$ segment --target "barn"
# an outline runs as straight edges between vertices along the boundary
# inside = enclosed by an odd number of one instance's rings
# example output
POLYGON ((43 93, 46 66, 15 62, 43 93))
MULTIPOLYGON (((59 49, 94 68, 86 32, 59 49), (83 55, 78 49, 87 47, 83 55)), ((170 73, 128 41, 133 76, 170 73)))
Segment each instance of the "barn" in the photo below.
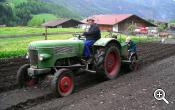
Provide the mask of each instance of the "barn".
POLYGON ((59 19, 55 20, 51 20, 42 24, 42 26, 49 28, 55 28, 59 27, 66 28, 72 27, 76 27, 81 24, 82 24, 82 22, 72 19, 59 19))
MULTIPOLYGON (((155 27, 155 25, 151 23, 140 17, 133 14, 113 14, 109 15, 97 15, 91 16, 81 21, 84 23, 87 23, 87 19, 89 18, 93 18, 95 21, 99 26, 101 30, 108 30, 118 32, 125 32, 127 31, 129 26, 132 24, 136 25, 138 27, 155 27)), ((87 26, 84 24, 83 23, 82 28, 84 28, 87 26)))

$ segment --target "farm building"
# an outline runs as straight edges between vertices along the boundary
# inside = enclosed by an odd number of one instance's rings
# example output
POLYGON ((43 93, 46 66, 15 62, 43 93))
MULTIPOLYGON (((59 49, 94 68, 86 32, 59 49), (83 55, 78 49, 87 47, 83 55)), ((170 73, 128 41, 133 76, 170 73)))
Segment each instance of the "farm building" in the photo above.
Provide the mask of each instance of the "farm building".
MULTIPOLYGON (((131 14, 114 14, 110 15, 95 15, 90 17, 91 19, 92 17, 99 26, 101 30, 108 30, 118 32, 125 32, 127 31, 129 26, 132 24, 136 25, 138 27, 155 27, 155 25, 138 16, 131 14)), ((87 18, 81 21, 84 23, 87 23, 87 19, 89 18, 87 18)), ((85 28, 87 25, 86 24, 82 24, 82 28, 85 28)))
POLYGON ((175 31, 175 25, 171 25, 170 28, 171 30, 175 31))
POLYGON ((76 27, 81 24, 82 24, 82 22, 72 19, 58 19, 56 20, 51 20, 47 22, 42 24, 42 26, 50 28, 55 28, 59 27, 66 28, 72 27, 76 27))

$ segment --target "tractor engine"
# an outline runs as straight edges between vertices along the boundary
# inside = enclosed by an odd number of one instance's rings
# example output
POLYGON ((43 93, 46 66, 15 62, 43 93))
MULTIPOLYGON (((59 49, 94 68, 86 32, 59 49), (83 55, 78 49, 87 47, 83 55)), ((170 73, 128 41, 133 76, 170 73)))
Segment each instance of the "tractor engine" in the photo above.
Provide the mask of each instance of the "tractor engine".
POLYGON ((29 58, 31 67, 36 68, 42 69, 43 68, 48 68, 52 67, 56 65, 64 65, 67 59, 71 59, 75 57, 81 57, 83 52, 83 41, 67 40, 62 41, 62 40, 49 40, 45 41, 38 41, 30 43, 28 50, 28 55, 27 57, 29 58))

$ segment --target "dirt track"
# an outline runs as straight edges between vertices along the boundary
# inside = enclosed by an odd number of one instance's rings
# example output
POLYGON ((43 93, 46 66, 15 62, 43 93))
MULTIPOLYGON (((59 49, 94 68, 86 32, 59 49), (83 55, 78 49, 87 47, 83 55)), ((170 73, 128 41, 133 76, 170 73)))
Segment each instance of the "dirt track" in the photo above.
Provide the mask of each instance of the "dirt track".
POLYGON ((157 62, 143 69, 136 72, 133 72, 120 77, 116 80, 103 82, 98 84, 94 86, 76 93, 70 96, 65 98, 52 100, 46 103, 31 108, 28 110, 39 110, 43 109, 50 110, 175 110, 175 79, 175 56, 170 57, 159 62, 157 62), (171 104, 167 105, 164 101, 157 101, 153 96, 153 92, 160 87, 166 91, 166 98, 169 102, 171 104))
POLYGON ((19 67, 24 64, 28 62, 28 61, 24 59, 26 58, 21 58, 21 57, 19 58, 11 59, 8 61, 0 62, 0 92, 5 92, 3 91, 11 90, 16 88, 16 84, 15 79, 16 73, 19 67))
MULTIPOLYGON (((143 98, 136 99, 133 97, 141 97, 141 95, 148 95, 148 98, 152 98, 148 92, 151 92, 152 96, 152 90, 161 85, 154 80, 157 78, 162 80, 161 77, 157 76, 159 71, 166 69, 167 71, 172 69, 173 63, 169 63, 169 61, 172 61, 174 57, 165 60, 161 61, 160 65, 165 65, 162 67, 156 64, 146 68, 143 68, 139 71, 135 73, 129 74, 125 74, 113 81, 101 81, 97 80, 93 75, 86 74, 80 76, 76 78, 77 85, 76 87, 76 91, 73 95, 63 98, 57 98, 51 94, 50 89, 43 89, 43 86, 36 88, 20 89, 16 89, 16 84, 14 83, 15 79, 15 75, 18 67, 23 64, 27 62, 27 61, 23 59, 19 59, 16 61, 4 64, 1 64, 0 75, 0 108, 3 109, 9 108, 7 109, 35 109, 39 108, 54 109, 58 110, 60 108, 67 109, 70 107, 75 107, 75 110, 82 109, 82 104, 85 108, 92 107, 98 107, 100 103, 104 106, 96 109, 106 109, 103 107, 108 107, 108 109, 123 109, 128 107, 134 107, 130 109, 137 109, 141 106, 143 107, 147 107, 148 102, 144 102, 145 106, 136 102, 143 101, 143 98), (136 88, 144 90, 139 94, 136 88), (53 106, 43 106, 47 103, 53 106), (156 86, 153 88, 152 85, 154 82, 156 86), (104 97, 109 97, 111 101, 106 98, 104 97), (134 94, 134 95, 128 93, 130 92, 134 94), (109 101, 109 104, 106 103, 109 101), (22 95, 22 97, 18 97, 22 95), (132 101, 133 103, 129 102, 132 101)), ((149 64, 153 62, 175 54, 175 45, 170 45, 168 44, 164 45, 156 43, 146 43, 138 45, 139 49, 139 53, 141 61, 141 65, 145 64, 149 64)), ((172 73, 168 73, 168 76, 173 76, 166 79, 162 81, 165 82, 168 80, 175 84, 173 81, 174 77, 172 73)), ((154 105, 155 100, 151 99, 153 102, 153 107, 157 108, 156 104, 154 105)), ((160 76, 164 77, 164 73, 160 72, 160 76)), ((152 108, 143 108, 148 110, 152 108)), ((96 108, 89 108, 90 110, 96 108)), ((174 88, 170 93, 174 91, 174 88)), ((169 87, 165 87, 165 89, 169 87)))

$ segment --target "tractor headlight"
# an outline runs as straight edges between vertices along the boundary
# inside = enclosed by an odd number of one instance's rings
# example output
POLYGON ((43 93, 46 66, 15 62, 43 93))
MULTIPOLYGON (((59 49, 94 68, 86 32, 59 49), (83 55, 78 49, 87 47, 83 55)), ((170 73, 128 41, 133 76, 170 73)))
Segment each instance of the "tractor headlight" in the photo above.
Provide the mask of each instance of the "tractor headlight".
POLYGON ((40 55, 39 53, 38 58, 40 61, 43 61, 44 57, 41 53, 40 55))
POLYGON ((50 54, 39 54, 38 57, 39 61, 41 61, 49 59, 51 56, 50 54))
POLYGON ((29 59, 29 53, 27 53, 25 57, 27 59, 29 59))

